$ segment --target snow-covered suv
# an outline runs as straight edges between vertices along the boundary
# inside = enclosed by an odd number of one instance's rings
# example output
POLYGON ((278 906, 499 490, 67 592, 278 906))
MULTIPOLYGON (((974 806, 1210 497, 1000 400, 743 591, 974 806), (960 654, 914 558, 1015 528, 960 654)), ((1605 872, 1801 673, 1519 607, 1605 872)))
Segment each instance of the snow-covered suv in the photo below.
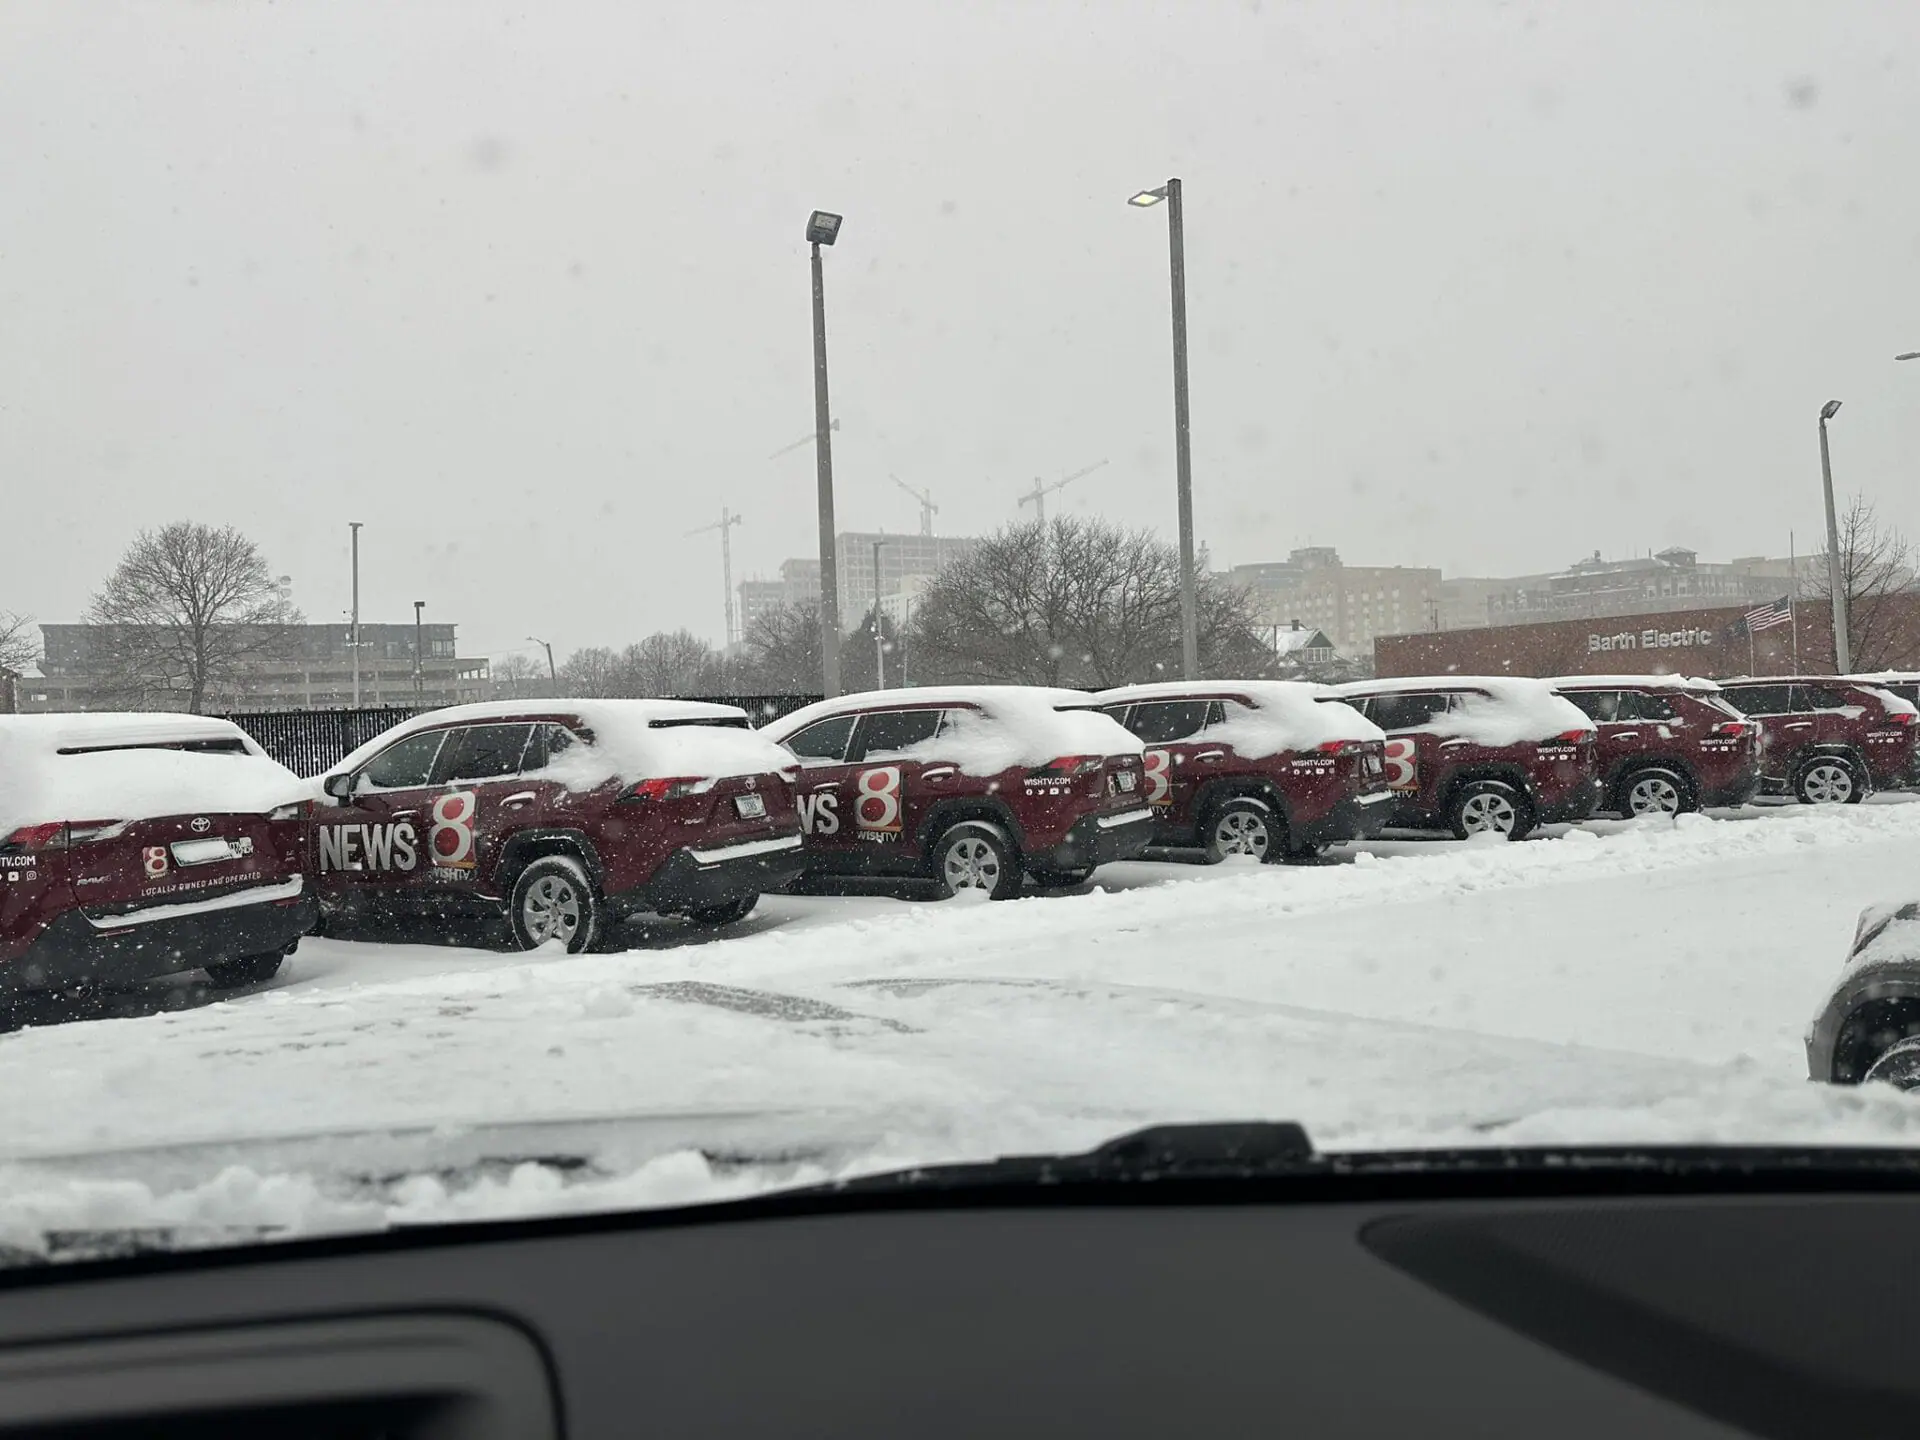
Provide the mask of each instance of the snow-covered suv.
POLYGON ((1760 726, 1729 704, 1715 682, 1673 675, 1582 675, 1557 678, 1549 682, 1586 714, 1598 727, 1600 773, 1606 791, 1601 808, 1624 815, 1670 814, 1745 803, 1757 791, 1761 778, 1760 726))
POLYGON ((1128 727, 1144 744, 1146 799, 1156 812, 1155 845, 1173 848, 1199 848, 1210 863, 1238 854, 1268 860, 1310 855, 1327 844, 1370 836, 1380 828, 1393 795, 1385 780, 1383 732, 1322 685, 1283 681, 1157 682, 1110 689, 1095 696, 1105 712, 1128 727))
POLYGON ((50 988, 87 983, 122 983, 202 967, 217 987, 254 983, 270 978, 315 920, 315 904, 305 878, 307 786, 231 723, 188 714, 102 714, 0 715, 0 988, 50 988))
MULTIPOLYGON (((1862 683, 1890 693, 1920 710, 1920 671, 1886 671, 1843 677, 1851 683, 1862 683)), ((1909 790, 1920 790, 1920 743, 1917 744, 1905 778, 1900 787, 1909 790)))
POLYGON ((1589 718, 1542 680, 1507 677, 1446 676, 1372 680, 1334 687, 1334 691, 1386 732, 1385 757, 1388 786, 1397 794, 1386 823, 1412 829, 1448 829, 1461 838, 1484 832, 1521 839, 1540 823, 1583 819, 1593 811, 1601 798, 1595 726, 1589 718))
POLYGON ((1772 794, 1789 794, 1804 804, 1857 803, 1875 788, 1898 788, 1909 782, 1919 730, 1916 706, 1877 685, 1830 676, 1793 676, 1722 681, 1725 698, 1764 730, 1763 791, 1772 794))
POLYGON ((751 729, 745 712, 733 706, 666 700, 487 702, 432 711, 397 725, 350 755, 318 783, 324 799, 314 823, 314 863, 323 909, 380 913, 440 908, 505 908, 516 942, 525 949, 557 939, 572 953, 593 948, 621 916, 639 911, 684 915, 700 923, 723 924, 745 917, 763 891, 780 887, 800 872, 801 837, 790 777, 792 758, 751 729))
POLYGON ((763 732, 797 757, 807 868, 813 873, 918 876, 933 879, 945 894, 981 889, 997 900, 1018 894, 1024 874, 1051 888, 1082 883, 1099 864, 1137 854, 1149 841, 1154 815, 1145 802, 1141 743, 1079 691, 1018 686, 980 686, 873 691, 819 702, 776 721, 763 732))

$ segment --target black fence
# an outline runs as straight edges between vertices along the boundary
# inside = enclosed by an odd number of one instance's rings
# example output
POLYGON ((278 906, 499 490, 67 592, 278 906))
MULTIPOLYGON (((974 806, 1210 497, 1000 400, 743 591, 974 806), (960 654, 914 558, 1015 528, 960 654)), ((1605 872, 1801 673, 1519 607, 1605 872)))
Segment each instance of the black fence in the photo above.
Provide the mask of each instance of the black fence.
MULTIPOLYGON (((422 711, 411 707, 232 713, 224 716, 252 736, 276 760, 304 778, 321 775, 359 746, 422 711)), ((756 725, 764 725, 821 698, 817 695, 785 694, 685 698, 737 706, 745 710, 756 725)), ((565 701, 554 701, 555 706, 564 708, 565 701)))

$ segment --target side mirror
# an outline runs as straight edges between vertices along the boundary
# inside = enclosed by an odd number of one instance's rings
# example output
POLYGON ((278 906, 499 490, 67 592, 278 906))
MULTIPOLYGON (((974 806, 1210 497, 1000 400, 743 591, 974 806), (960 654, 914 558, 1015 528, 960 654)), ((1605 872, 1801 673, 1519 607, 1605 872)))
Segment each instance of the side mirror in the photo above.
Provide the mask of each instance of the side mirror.
POLYGON ((335 799, 344 800, 350 797, 352 793, 354 776, 350 773, 340 773, 327 776, 323 785, 324 793, 335 799))

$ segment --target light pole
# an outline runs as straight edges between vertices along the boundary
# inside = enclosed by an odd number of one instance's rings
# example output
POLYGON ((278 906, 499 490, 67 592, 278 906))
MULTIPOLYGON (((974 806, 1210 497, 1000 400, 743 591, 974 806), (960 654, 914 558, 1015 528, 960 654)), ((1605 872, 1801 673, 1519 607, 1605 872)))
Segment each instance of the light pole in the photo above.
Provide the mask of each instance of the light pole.
POLYGON ((843 216, 816 210, 811 215, 805 231, 811 252, 815 401, 815 435, 818 497, 821 586, 820 617, 823 694, 829 698, 840 694, 839 625, 828 380, 823 272, 820 246, 835 244, 843 216))
POLYGON ((1835 674, 1845 675, 1851 671, 1849 606, 1843 578, 1829 450, 1828 423, 1842 406, 1839 400, 1829 400, 1819 412, 1819 436, 1828 545, 1827 564, 1836 666, 1835 674))
POLYGON ((1184 262, 1184 229, 1181 181, 1174 177, 1161 187, 1136 193, 1128 203, 1141 208, 1168 202, 1179 538, 1181 569, 1182 678, 1197 679, 1197 607, 1192 508, 1188 379, 1188 353, 1184 262))
POLYGON ((424 662, 422 612, 426 602, 417 600, 413 604, 416 614, 415 690, 416 705, 424 709, 424 689, 423 670, 424 662))
POLYGON ((886 543, 883 539, 872 542, 874 597, 873 619, 876 666, 876 689, 885 689, 884 658, 884 647, 882 642, 880 597, 881 593, 880 552, 886 543))
POLYGON ((549 668, 550 683, 557 687, 557 672, 554 661, 551 643, 535 637, 527 636, 528 641, 544 647, 549 668))
POLYGON ((358 534, 363 522, 350 522, 351 540, 351 567, 352 575, 350 632, 349 645, 352 656, 352 702, 355 709, 360 707, 360 656, 359 581, 358 534))

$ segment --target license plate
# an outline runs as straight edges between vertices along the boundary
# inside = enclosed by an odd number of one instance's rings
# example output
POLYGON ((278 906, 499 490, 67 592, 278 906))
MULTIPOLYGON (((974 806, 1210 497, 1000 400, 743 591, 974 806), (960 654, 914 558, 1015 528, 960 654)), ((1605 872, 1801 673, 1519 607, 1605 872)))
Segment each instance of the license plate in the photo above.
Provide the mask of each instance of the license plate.
POLYGON ((738 815, 743 818, 763 818, 766 813, 764 796, 758 794, 735 796, 734 802, 738 815))
POLYGON ((252 840, 246 836, 235 840, 212 838, 172 842, 171 851, 175 864, 185 866, 213 863, 243 857, 252 854, 252 840))
POLYGON ((1133 771, 1124 770, 1119 772, 1117 776, 1119 788, 1122 792, 1133 792, 1137 787, 1138 777, 1133 771))

